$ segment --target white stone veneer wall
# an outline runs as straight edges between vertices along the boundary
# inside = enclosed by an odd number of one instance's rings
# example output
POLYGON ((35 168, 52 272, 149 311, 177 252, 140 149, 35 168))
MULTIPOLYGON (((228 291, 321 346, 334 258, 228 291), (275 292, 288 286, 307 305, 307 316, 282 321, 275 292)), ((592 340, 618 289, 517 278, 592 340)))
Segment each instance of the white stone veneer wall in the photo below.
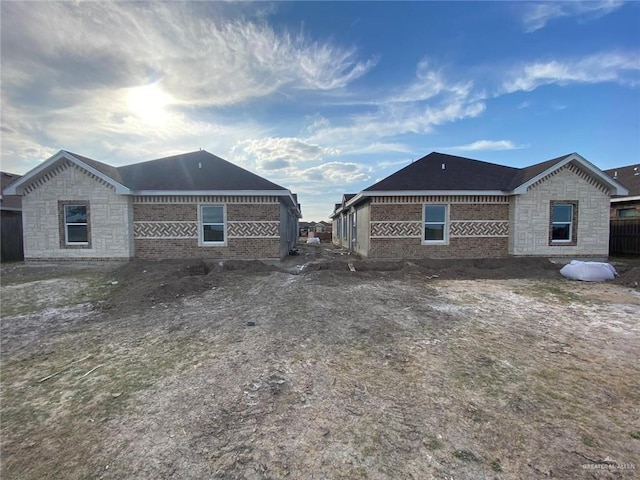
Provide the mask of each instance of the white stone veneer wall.
POLYGON ((609 195, 579 176, 568 168, 564 168, 546 180, 532 188, 525 194, 512 197, 510 208, 510 236, 509 253, 513 255, 583 256, 608 256, 609 228, 609 195), (549 246, 550 204, 551 200, 575 200, 579 201, 578 216, 577 246, 549 246))
POLYGON ((68 165, 65 169, 22 197, 25 259, 52 258, 128 258, 133 257, 132 211, 131 202, 128 196, 116 194, 114 189, 97 180, 84 171, 72 165, 68 165), (58 208, 58 200, 69 200, 88 201, 90 206, 90 220, 91 248, 74 248, 70 249, 60 248, 60 238, 58 208))

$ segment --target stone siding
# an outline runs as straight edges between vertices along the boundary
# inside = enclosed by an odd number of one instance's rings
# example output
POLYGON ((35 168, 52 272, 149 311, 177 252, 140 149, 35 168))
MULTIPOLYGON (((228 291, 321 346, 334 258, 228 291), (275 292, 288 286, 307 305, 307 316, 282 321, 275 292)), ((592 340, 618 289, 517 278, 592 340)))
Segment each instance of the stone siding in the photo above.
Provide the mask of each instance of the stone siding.
POLYGON ((120 259, 128 259, 134 255, 131 249, 132 224, 131 219, 130 198, 115 193, 115 189, 91 174, 69 162, 65 162, 58 166, 55 170, 25 189, 25 194, 22 199, 25 260, 45 259, 49 260, 64 259, 97 260, 120 259), (86 203, 90 212, 89 225, 90 238, 89 245, 80 247, 64 245, 64 226, 60 226, 60 206, 66 203, 86 203))
POLYGON ((610 197, 604 187, 596 185, 574 166, 570 165, 533 186, 525 194, 512 197, 512 206, 510 254, 526 256, 536 255, 557 256, 608 256, 610 197), (570 201, 578 203, 577 236, 575 244, 560 244, 550 245, 549 237, 550 213, 550 205, 552 201, 570 201))

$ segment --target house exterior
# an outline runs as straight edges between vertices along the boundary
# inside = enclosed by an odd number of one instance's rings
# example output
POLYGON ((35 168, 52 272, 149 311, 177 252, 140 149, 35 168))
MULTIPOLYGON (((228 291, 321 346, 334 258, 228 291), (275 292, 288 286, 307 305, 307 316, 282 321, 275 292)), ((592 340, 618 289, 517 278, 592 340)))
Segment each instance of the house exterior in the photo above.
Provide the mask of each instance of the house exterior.
POLYGON ((626 218, 640 218, 640 164, 635 164, 607 170, 604 171, 612 178, 625 187, 628 191, 628 195, 614 196, 611 199, 611 208, 610 213, 612 219, 617 218, 621 219, 626 218))
POLYGON ((296 243, 300 210, 296 196, 286 189, 205 151, 198 151, 120 167, 116 167, 66 151, 62 150, 8 186, 3 193, 22 196, 25 260, 121 260, 135 258, 158 259, 184 258, 223 259, 276 259, 285 257, 296 243))
MULTIPOLYGON (((21 197, 16 195, 0 195, 0 260, 4 261, 19 260, 23 260, 22 220, 22 214, 21 197)), ((1 185, 0 191, 20 178, 20 175, 4 172, 0 172, 1 185)))
POLYGON ((640 163, 616 168, 605 171, 609 176, 624 186, 628 191, 627 195, 612 196, 610 206, 610 255, 635 256, 640 255, 640 163))
POLYGON ((518 256, 564 256, 599 257, 608 255, 609 229, 609 200, 612 195, 626 195, 628 190, 575 152, 524 168, 515 168, 434 152, 356 194, 346 194, 331 214, 334 230, 333 243, 370 258, 472 258, 518 256))

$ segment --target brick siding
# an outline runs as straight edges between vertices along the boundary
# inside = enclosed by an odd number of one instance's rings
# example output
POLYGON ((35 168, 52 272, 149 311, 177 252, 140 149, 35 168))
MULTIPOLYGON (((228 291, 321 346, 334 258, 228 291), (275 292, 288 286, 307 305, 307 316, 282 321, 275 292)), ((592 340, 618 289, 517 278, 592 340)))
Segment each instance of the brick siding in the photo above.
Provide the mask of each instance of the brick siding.
POLYGON ((451 238, 448 245, 422 245, 421 239, 405 238, 375 238, 370 241, 369 257, 374 258, 495 258, 508 256, 508 237, 479 238, 471 237, 460 238, 451 238))
MULTIPOLYGON (((200 245, 197 236, 199 231, 198 220, 198 204, 194 203, 135 203, 134 208, 134 222, 157 222, 164 225, 174 223, 173 230, 180 233, 176 236, 192 238, 145 238, 138 236, 134 238, 134 249, 136 258, 160 259, 179 258, 227 259, 280 259, 280 237, 266 238, 258 236, 245 238, 237 238, 229 237, 230 224, 228 223, 226 245, 220 246, 200 245)), ((265 230, 265 225, 270 230, 279 231, 280 208, 279 203, 262 204, 226 203, 226 222, 255 222, 259 226, 258 230, 265 230), (275 224, 267 222, 279 222, 275 224)))
POLYGON ((136 258, 156 259, 195 258, 224 260, 229 259, 280 259, 279 244, 279 238, 229 238, 227 246, 205 247, 198 245, 197 239, 135 239, 136 258))
POLYGON ((439 203, 449 205, 449 240, 447 244, 436 244, 426 245, 422 244, 423 214, 424 203, 393 203, 394 198, 388 198, 389 203, 371 202, 371 221, 376 223, 370 225, 371 236, 367 256, 373 258, 468 258, 503 257, 508 255, 508 232, 509 204, 505 202, 499 203, 469 203, 466 197, 449 198, 444 196, 439 203))

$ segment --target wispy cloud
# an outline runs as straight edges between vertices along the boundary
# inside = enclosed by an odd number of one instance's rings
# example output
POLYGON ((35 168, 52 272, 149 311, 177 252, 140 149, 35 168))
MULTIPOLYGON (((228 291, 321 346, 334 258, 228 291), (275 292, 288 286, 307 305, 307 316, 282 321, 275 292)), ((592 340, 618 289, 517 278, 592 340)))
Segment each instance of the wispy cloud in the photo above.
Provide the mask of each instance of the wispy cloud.
POLYGON ((507 80, 503 83, 501 93, 509 93, 517 91, 531 91, 543 85, 553 84, 566 85, 572 83, 595 83, 612 82, 634 86, 640 84, 640 56, 636 53, 613 52, 595 54, 579 59, 542 61, 529 63, 515 69, 507 76, 507 80))
POLYGON ((337 125, 325 122, 313 130, 309 140, 320 143, 333 142, 347 143, 356 138, 360 139, 362 148, 375 143, 385 144, 379 140, 404 134, 423 134, 431 132, 437 126, 480 115, 486 108, 482 96, 475 94, 472 81, 456 81, 447 77, 443 70, 435 67, 428 61, 423 59, 417 66, 414 80, 392 91, 369 104, 368 111, 351 117, 337 125))
POLYGON ((373 142, 373 143, 360 147, 355 147, 352 149, 343 150, 345 154, 357 155, 364 155, 386 153, 409 153, 413 150, 407 145, 402 143, 388 142, 373 142))
POLYGON ((580 1, 560 2, 550 1, 538 3, 526 4, 523 18, 523 22, 526 32, 533 32, 545 27, 552 20, 563 17, 575 17, 581 20, 588 19, 596 19, 606 15, 620 8, 625 3, 620 0, 589 1, 580 1))
POLYGON ((236 143, 231 151, 234 158, 255 163, 258 170, 279 170, 291 167, 300 168, 300 164, 317 161, 329 156, 334 156, 340 154, 338 150, 310 143, 301 138, 291 137, 267 137, 265 138, 245 140, 236 143))
POLYGON ((467 151, 489 151, 510 150, 528 148, 528 145, 518 145, 510 140, 478 140, 469 144, 445 148, 446 150, 467 151))
POLYGON ((86 3, 54 2, 33 8, 29 3, 15 3, 3 9, 3 44, 7 45, 12 71, 2 79, 12 84, 16 77, 33 81, 37 74, 52 75, 62 80, 71 75, 75 86, 81 80, 88 86, 107 86, 129 87, 156 81, 180 103, 194 105, 228 105, 267 95, 284 88, 295 90, 329 90, 343 87, 364 74, 376 63, 372 60, 358 60, 355 50, 309 39, 300 33, 278 32, 267 24, 238 19, 230 21, 215 20, 203 11, 213 6, 197 3, 131 3, 115 2, 86 3), (44 24, 56 24, 56 30, 47 32, 40 27, 44 24))
POLYGON ((48 3, 2 2, 2 86, 3 158, 10 154, 13 161, 35 162, 40 152, 53 150, 51 146, 82 150, 82 144, 91 143, 93 151, 103 151, 106 160, 117 162, 120 154, 130 161, 185 147, 225 148, 220 153, 228 152, 238 138, 259 137, 268 129, 245 118, 228 123, 218 114, 220 108, 275 95, 295 96, 301 92, 322 93, 345 87, 371 69, 376 62, 371 59, 359 59, 356 49, 273 28, 259 15, 258 21, 247 20, 245 8, 240 4, 241 15, 228 15, 233 5, 199 2, 54 2, 48 3), (153 99, 144 100, 148 106, 131 101, 131 93, 152 83, 164 105, 153 105, 153 99), (205 110, 207 119, 200 122, 198 112, 205 110), (52 29, 43 29, 41 25, 57 25, 52 29))
POLYGON ((370 178, 364 167, 356 163, 348 162, 330 162, 300 171, 298 176, 307 181, 334 184, 347 184, 366 181, 370 178))

